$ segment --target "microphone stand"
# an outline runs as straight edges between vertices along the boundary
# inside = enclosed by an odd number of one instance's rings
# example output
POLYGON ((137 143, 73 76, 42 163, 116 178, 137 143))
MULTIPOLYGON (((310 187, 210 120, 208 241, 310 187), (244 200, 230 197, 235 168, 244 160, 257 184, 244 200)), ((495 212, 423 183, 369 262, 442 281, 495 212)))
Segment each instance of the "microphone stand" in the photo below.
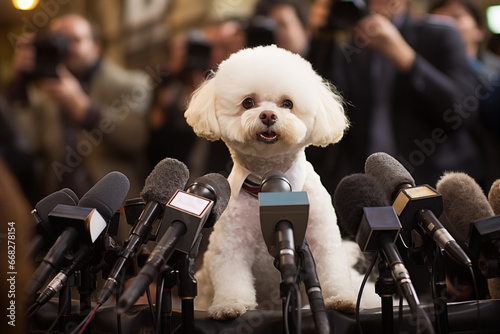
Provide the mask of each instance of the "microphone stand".
POLYGON ((301 333, 301 329, 298 323, 297 313, 291 311, 296 311, 299 305, 298 301, 300 298, 300 292, 298 282, 297 282, 292 285, 281 282, 280 287, 280 296, 283 300, 282 304, 283 320, 283 330, 285 334, 294 333, 301 333), (291 331, 290 328, 290 324, 291 326, 291 331))
POLYGON ((431 282, 433 282, 433 287, 432 291, 434 304, 435 313, 436 333, 439 334, 449 334, 448 318, 447 299, 446 276, 444 264, 444 256, 443 252, 437 244, 434 252, 434 262, 431 271, 431 282))
POLYGON ((67 328, 66 327, 69 322, 71 313, 71 289, 68 281, 66 285, 65 283, 59 292, 58 310, 61 315, 59 322, 59 333, 66 333, 67 328))
MULTIPOLYGON (((93 263, 88 263, 82 267, 80 271, 81 275, 81 281, 80 285, 78 289, 80 294, 80 318, 85 319, 88 315, 92 309, 91 300, 91 296, 92 292, 96 289, 96 277, 93 271, 93 263)), ((83 333, 90 334, 91 332, 91 324, 90 322, 83 333)))
POLYGON ((163 333, 167 334, 171 333, 172 305, 172 296, 171 291, 174 286, 177 276, 177 270, 167 264, 163 266, 158 275, 157 283, 156 304, 156 333, 163 333))
POLYGON ((195 243, 188 254, 181 254, 178 264, 179 270, 179 297, 181 298, 182 312, 182 332, 185 334, 195 334, 194 321, 194 299, 197 295, 197 282, 194 276, 195 272, 195 259, 198 253, 202 238, 202 234, 200 233, 197 238, 195 243))
POLYGON ((397 290, 397 286, 392 274, 391 270, 387 262, 382 254, 379 254, 378 268, 379 274, 375 284, 375 291, 381 298, 382 322, 382 332, 386 334, 394 334, 393 302, 393 297, 397 290))
POLYGON ((178 281, 178 294, 181 300, 182 313, 182 334, 195 334, 194 319, 194 299, 197 295, 197 282, 194 277, 195 269, 195 259, 198 253, 202 238, 202 234, 199 234, 196 241, 188 255, 181 252, 176 252, 169 260, 165 270, 160 273, 158 280, 158 286, 164 286, 162 295, 157 295, 157 307, 159 306, 158 315, 161 319, 157 323, 162 325, 156 329, 158 333, 171 333, 172 304, 171 291, 178 281), (161 303, 158 303, 158 298, 161 298, 161 303))
MULTIPOLYGON (((291 325, 290 332, 297 333, 301 333, 300 322, 298 318, 302 314, 292 311, 300 311, 300 292, 299 283, 303 281, 308 298, 316 329, 316 333, 321 334, 326 334, 330 333, 330 326, 326 311, 319 281, 316 271, 315 261, 305 238, 302 245, 298 250, 298 263, 297 267, 299 271, 296 282, 292 285, 282 282, 280 285, 280 295, 283 300, 283 329, 286 334, 285 329, 291 325), (285 316, 286 312, 290 317, 285 316)), ((275 265, 279 265, 278 264, 276 258, 275 265)))
POLYGON ((418 232, 414 230, 412 234, 413 242, 416 246, 414 254, 421 253, 421 257, 423 260, 429 271, 431 293, 433 298, 433 302, 435 322, 435 330, 437 334, 448 334, 449 332, 447 300, 446 275, 444 261, 444 254, 440 247, 431 239, 427 235, 423 236, 418 232))

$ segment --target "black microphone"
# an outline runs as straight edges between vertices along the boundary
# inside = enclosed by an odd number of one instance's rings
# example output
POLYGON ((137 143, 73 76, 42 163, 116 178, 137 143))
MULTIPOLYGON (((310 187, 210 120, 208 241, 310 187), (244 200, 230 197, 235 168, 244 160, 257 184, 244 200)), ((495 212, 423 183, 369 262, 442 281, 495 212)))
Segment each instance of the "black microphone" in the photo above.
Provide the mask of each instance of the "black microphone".
POLYGON ((42 249, 49 249, 56 239, 52 231, 49 220, 49 214, 58 204, 62 204, 76 206, 79 200, 77 195, 69 188, 64 188, 53 193, 40 200, 35 206, 31 213, 35 220, 35 234, 31 240, 27 254, 27 258, 30 259, 34 258, 42 249))
POLYGON ((261 183, 259 195, 261 230, 269 252, 269 254, 279 261, 277 266, 281 273, 283 283, 287 285, 294 285, 297 273, 296 254, 296 247, 302 246, 305 236, 308 221, 309 209, 308 197, 306 192, 292 192, 291 186, 284 173, 276 169, 265 174, 261 183))
POLYGON ((104 286, 100 292, 97 302, 102 305, 114 292, 118 284, 117 280, 122 270, 126 267, 136 254, 139 246, 151 239, 150 233, 154 222, 163 215, 165 205, 177 189, 184 186, 189 177, 189 172, 185 164, 175 159, 169 158, 165 158, 157 164, 145 180, 145 184, 140 194, 146 203, 145 207, 132 230, 128 238, 125 242, 126 246, 122 250, 109 275, 104 286))
POLYGON ((398 215, 404 231, 408 231, 414 229, 417 225, 426 234, 432 238, 448 255, 458 263, 467 266, 472 266, 471 260, 451 235, 444 227, 436 216, 439 216, 443 210, 443 205, 442 196, 434 189, 427 185, 415 186, 415 182, 404 166, 391 156, 382 152, 371 154, 367 159, 365 165, 365 173, 372 176, 381 184, 387 195, 394 199, 393 206, 398 215))
POLYGON ((120 298, 118 305, 117 312, 122 313, 127 311, 143 293, 147 287, 155 278, 162 265, 166 264, 175 250, 188 254, 203 227, 211 227, 219 218, 227 206, 231 191, 227 179, 220 174, 211 173, 197 179, 183 191, 178 190, 167 203, 159 232, 160 240, 137 276, 120 298))
POLYGON ((413 312, 417 312, 420 303, 407 270, 394 243, 401 229, 401 225, 397 215, 390 203, 388 196, 374 177, 364 174, 353 174, 343 178, 339 183, 334 193, 334 204, 340 224, 348 233, 355 235, 355 239, 363 252, 382 251, 391 269, 392 275, 413 312))
POLYGON ((230 186, 227 180, 223 175, 216 173, 210 173, 196 179, 195 181, 185 188, 186 192, 200 196, 214 201, 215 203, 204 225, 204 228, 212 228, 218 220, 227 206, 230 198, 231 191, 230 186))
POLYGON ((94 185, 80 200, 77 207, 58 204, 49 215, 51 226, 55 234, 59 236, 31 278, 26 287, 26 295, 30 300, 42 286, 45 282, 52 271, 58 268, 68 249, 73 246, 74 242, 78 239, 83 242, 94 242, 97 237, 103 232, 111 218, 118 209, 129 191, 130 183, 126 176, 118 172, 110 172, 94 185))

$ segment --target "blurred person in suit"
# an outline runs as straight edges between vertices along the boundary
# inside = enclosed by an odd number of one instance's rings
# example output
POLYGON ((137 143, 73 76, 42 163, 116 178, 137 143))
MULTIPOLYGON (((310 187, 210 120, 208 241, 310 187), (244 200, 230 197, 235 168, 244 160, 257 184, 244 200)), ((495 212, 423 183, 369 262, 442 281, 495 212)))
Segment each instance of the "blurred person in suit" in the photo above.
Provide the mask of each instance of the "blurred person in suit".
POLYGON ((131 182, 130 197, 138 197, 148 170, 144 151, 147 143, 146 110, 150 103, 153 88, 158 83, 144 72, 124 69, 102 55, 102 45, 97 29, 84 17, 73 13, 52 19, 46 31, 41 31, 35 36, 26 35, 20 40, 13 58, 14 75, 8 87, 8 96, 16 122, 30 142, 41 166, 38 176, 41 183, 42 196, 67 186, 81 196, 94 184, 110 171, 116 170, 125 174, 131 182))
POLYGON ((413 176, 417 183, 434 184, 445 170, 455 170, 467 172, 479 182, 484 181, 484 158, 471 131, 478 123, 477 100, 475 96, 476 76, 467 59, 464 44, 455 28, 431 20, 414 18, 410 13, 407 0, 373 0, 368 3, 359 2, 354 15, 346 15, 335 1, 316 0, 311 9, 310 23, 314 34, 308 58, 322 75, 335 85, 348 102, 347 115, 351 122, 351 128, 337 145, 323 149, 309 148, 307 153, 332 194, 342 177, 351 173, 363 171, 365 160, 371 153, 383 151, 397 158, 413 176))
POLYGON ((275 44, 280 47, 303 56, 307 55, 309 47, 309 34, 308 29, 309 5, 303 1, 289 0, 262 0, 257 3, 254 16, 265 16, 275 21, 275 44))
POLYGON ((485 190, 489 189, 489 185, 497 179, 500 166, 500 158, 498 154, 500 147, 500 57, 488 49, 485 44, 490 34, 485 23, 485 14, 476 0, 438 0, 430 5, 429 13, 436 15, 436 19, 442 19, 444 23, 452 24, 459 32, 465 44, 468 58, 471 65, 477 74, 479 83, 477 87, 479 99, 479 117, 480 123, 475 132, 477 137, 482 141, 482 146, 487 160, 484 168, 488 171, 485 190))

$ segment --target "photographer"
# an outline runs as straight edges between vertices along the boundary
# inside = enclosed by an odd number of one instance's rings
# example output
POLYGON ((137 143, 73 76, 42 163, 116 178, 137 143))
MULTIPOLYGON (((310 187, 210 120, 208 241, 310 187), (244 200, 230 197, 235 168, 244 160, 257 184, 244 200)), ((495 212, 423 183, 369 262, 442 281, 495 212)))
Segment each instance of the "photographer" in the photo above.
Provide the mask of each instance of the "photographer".
POLYGON ((410 15, 406 0, 338 1, 315 0, 310 21, 314 31, 309 57, 315 67, 336 86, 348 101, 347 114, 351 122, 351 127, 339 143, 322 151, 310 147, 307 153, 332 193, 343 176, 356 172, 362 172, 366 158, 373 152, 383 151, 393 156, 402 163, 419 183, 434 184, 445 170, 456 170, 468 173, 484 186, 485 181, 483 156, 471 131, 478 126, 477 115, 476 77, 468 62, 460 35, 453 28, 428 19, 418 20, 410 15), (351 6, 341 13, 343 4, 351 6))
POLYGON ((73 14, 51 20, 48 31, 41 32, 35 36, 29 35, 20 40, 13 59, 14 76, 9 88, 9 99, 13 109, 14 117, 35 150, 40 161, 39 178, 45 195, 64 187, 71 188, 80 196, 111 170, 119 170, 127 176, 131 183, 130 196, 137 196, 147 172, 147 165, 143 151, 147 141, 147 130, 145 122, 146 109, 150 102, 153 79, 138 71, 129 71, 119 67, 103 57, 101 43, 97 32, 86 18, 73 14))

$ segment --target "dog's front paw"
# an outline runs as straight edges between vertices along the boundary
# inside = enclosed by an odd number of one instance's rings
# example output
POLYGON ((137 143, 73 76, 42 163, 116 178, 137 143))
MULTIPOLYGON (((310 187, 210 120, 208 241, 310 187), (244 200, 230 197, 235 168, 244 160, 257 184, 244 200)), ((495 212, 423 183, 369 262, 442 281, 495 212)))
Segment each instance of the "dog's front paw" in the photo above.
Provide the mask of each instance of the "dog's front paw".
POLYGON ((333 296, 326 298, 324 301, 326 309, 334 310, 346 313, 355 313, 356 308, 356 304, 355 299, 344 297, 346 296, 333 296))
POLYGON ((241 303, 235 302, 225 302, 219 304, 213 305, 208 308, 208 312, 211 317, 217 320, 224 320, 233 319, 244 314, 248 310, 256 307, 253 305, 246 305, 241 303))

